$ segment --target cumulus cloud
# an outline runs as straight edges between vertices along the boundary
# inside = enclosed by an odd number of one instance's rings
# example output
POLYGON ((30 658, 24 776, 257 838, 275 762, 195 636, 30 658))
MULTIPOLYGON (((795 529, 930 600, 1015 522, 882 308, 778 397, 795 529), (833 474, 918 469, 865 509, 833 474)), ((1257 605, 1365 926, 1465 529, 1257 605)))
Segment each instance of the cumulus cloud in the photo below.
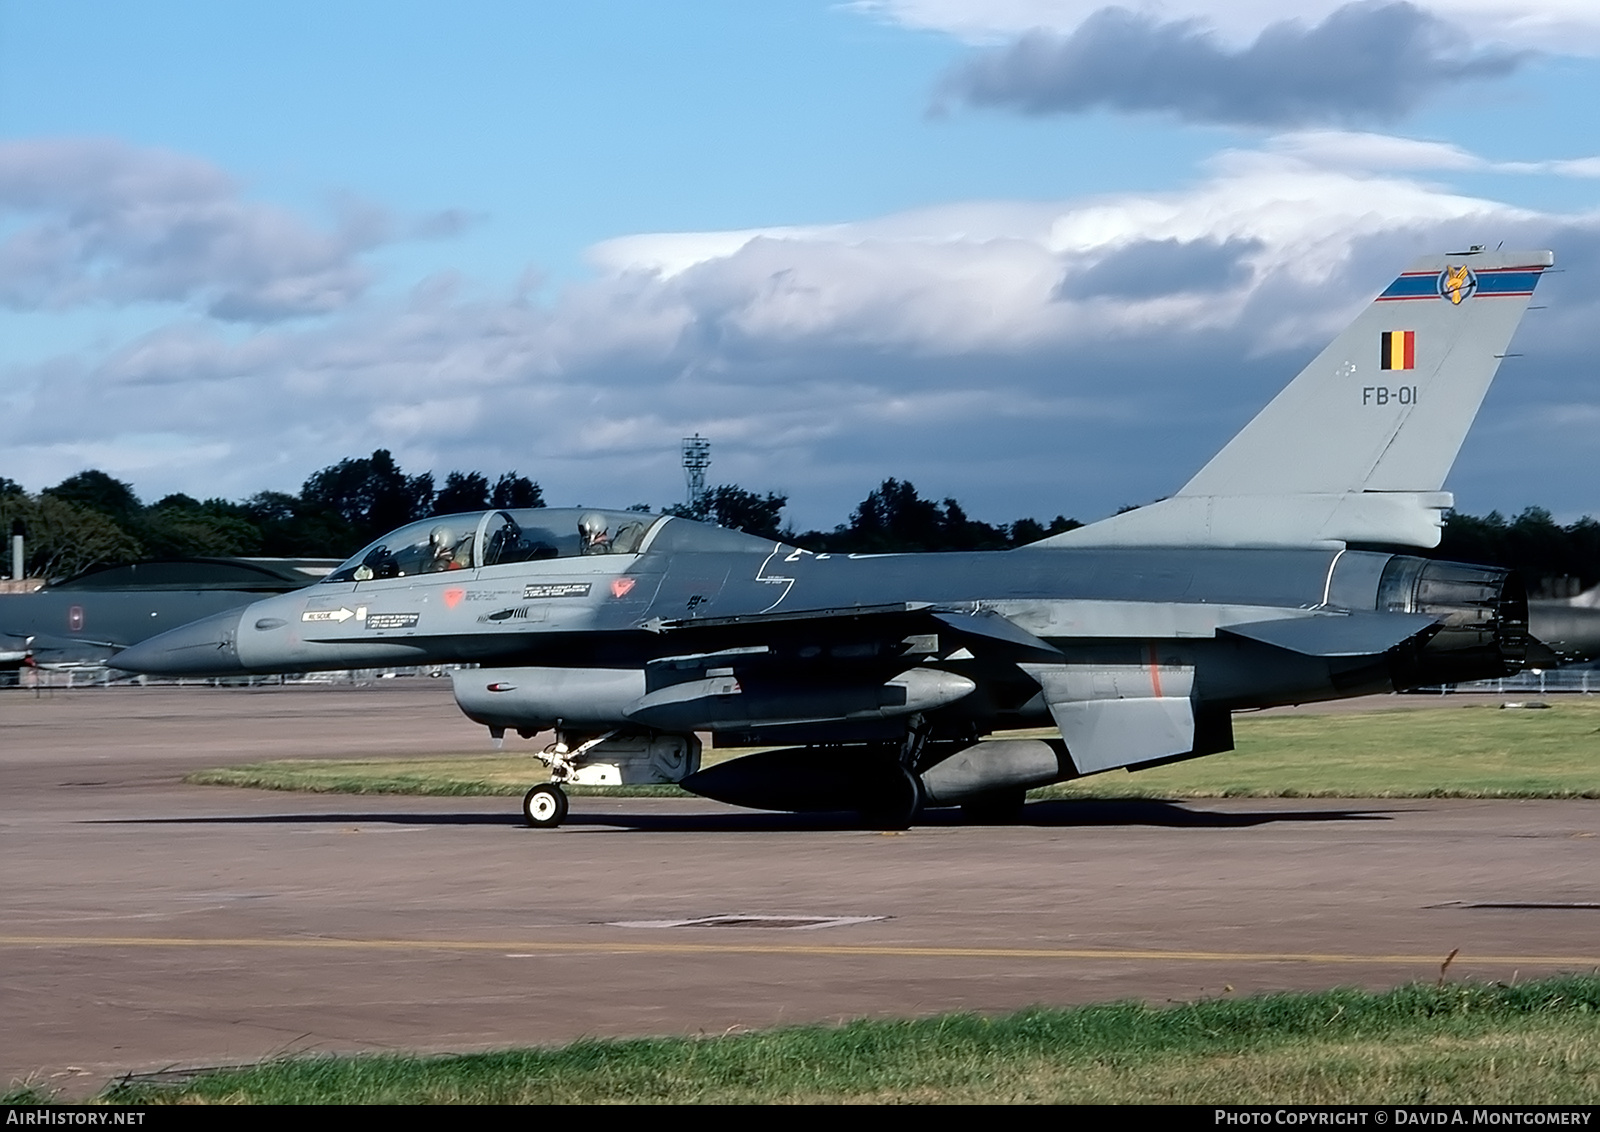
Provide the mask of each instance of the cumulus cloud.
MULTIPOLYGON (((1033 30, 1068 35, 1105 7, 1104 0, 855 0, 846 6, 869 16, 913 28, 943 32, 970 43, 994 45, 1033 30)), ((1418 7, 1470 33, 1476 42, 1575 55, 1600 53, 1600 9, 1589 0, 1418 0, 1418 7)), ((1279 0, 1140 0, 1128 7, 1175 22, 1193 20, 1215 29, 1225 44, 1237 48, 1248 45, 1269 25, 1283 20, 1284 4, 1279 0)), ((1349 0, 1296 0, 1294 14, 1306 21, 1321 22, 1349 0)))
POLYGON ((292 489, 319 466, 384 445, 410 469, 515 468, 540 480, 553 503, 669 503, 679 496, 676 439, 695 430, 714 439, 712 479, 792 494, 791 517, 802 526, 836 523, 882 477, 910 478, 926 494, 956 496, 989 521, 1062 511, 1087 519, 1171 492, 1416 255, 1477 243, 1554 247, 1568 272, 1549 278, 1522 337, 1454 479, 1466 508, 1587 507, 1596 442, 1577 406, 1600 404, 1600 383, 1588 359, 1600 297, 1600 215, 1549 215, 1447 190, 1413 174, 1477 168, 1483 159, 1449 147, 1326 132, 1219 155, 1191 185, 1170 192, 1113 194, 1051 202, 970 202, 835 225, 627 236, 592 249, 595 275, 545 303, 445 273, 422 280, 407 293, 243 332, 214 315, 190 314, 108 348, 0 371, 0 439, 13 465, 0 471, 37 488, 80 470, 88 453, 124 454, 110 472, 135 479, 143 494, 245 495, 266 487, 292 489))
POLYGON ((1226 240, 1204 239, 1184 242, 1176 239, 1134 241, 1109 253, 1104 260, 1068 276, 1057 289, 1057 298, 1076 299, 1100 296, 1135 299, 1194 292, 1211 293, 1227 290, 1248 279, 1249 268, 1245 257, 1263 247, 1259 241, 1231 238, 1226 240))
POLYGON ((1379 171, 1470 171, 1583 178, 1600 177, 1600 157, 1540 161, 1494 162, 1454 144, 1369 133, 1332 130, 1309 130, 1281 134, 1269 140, 1267 149, 1325 167, 1379 171))
POLYGON ((1032 30, 1006 46, 983 50, 946 75, 942 94, 977 106, 1010 109, 1033 115, 1082 112, 1099 108, 1121 111, 1170 113, 1187 120, 1270 126, 1396 120, 1436 93, 1463 82, 1506 75, 1523 57, 1502 50, 1474 49, 1465 33, 1413 4, 1402 1, 1348 3, 1314 26, 1291 20, 1269 24, 1251 44, 1237 50, 1221 42, 1213 30, 1193 19, 1164 23, 1121 7, 1105 8, 1093 14, 1068 35, 1032 30))
MULTIPOLYGON (((19 310, 61 309, 94 302, 191 304, 220 320, 257 322, 336 311, 361 297, 372 279, 358 259, 363 253, 392 238, 390 218, 380 209, 353 201, 339 202, 332 229, 320 229, 284 209, 244 199, 239 185, 224 172, 199 158, 102 139, 35 139, 0 143, 0 304, 19 310)), ((448 231, 460 220, 446 216, 433 221, 433 230, 448 231)))
MULTIPOLYGON (((596 249, 607 274, 580 301, 586 311, 603 295, 611 313, 635 328, 649 327, 657 347, 726 350, 739 343, 829 342, 908 350, 923 355, 1022 350, 1088 336, 1109 341, 1142 334, 1153 320, 1191 330, 1234 322, 1270 279, 1326 288, 1328 271, 1350 261, 1353 247, 1389 234, 1447 227, 1456 241, 1482 242, 1483 230, 1534 214, 1344 160, 1337 146, 1227 150, 1211 160, 1208 175, 1182 190, 1165 193, 1127 193, 1042 204, 970 203, 839 225, 629 237, 596 249), (1117 304, 1061 301, 1116 296, 1117 304)), ((1292 307, 1257 326, 1257 333, 1289 341, 1306 318, 1292 307)))

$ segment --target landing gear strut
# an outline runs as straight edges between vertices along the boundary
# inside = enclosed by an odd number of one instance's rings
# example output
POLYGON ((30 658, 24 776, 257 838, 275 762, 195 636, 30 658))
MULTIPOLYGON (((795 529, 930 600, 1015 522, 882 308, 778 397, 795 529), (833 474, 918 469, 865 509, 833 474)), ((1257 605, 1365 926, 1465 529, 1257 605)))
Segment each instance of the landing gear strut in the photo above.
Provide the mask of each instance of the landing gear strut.
POLYGON ((892 765, 884 768, 883 776, 876 784, 869 801, 859 811, 862 822, 869 828, 885 831, 896 831, 908 829, 921 811, 925 798, 915 768, 928 739, 928 730, 921 714, 910 716, 906 735, 896 750, 891 748, 892 765))
POLYGON ((566 792, 558 783, 545 783, 534 786, 526 794, 523 801, 523 812, 528 825, 533 828, 542 829, 554 828, 560 825, 568 814, 568 800, 566 792))
POLYGON ((898 831, 908 829, 913 823, 920 811, 923 803, 922 788, 915 774, 907 769, 898 765, 890 769, 875 791, 870 803, 859 811, 862 822, 867 828, 885 831, 898 831))
POLYGON ((549 767, 553 781, 535 786, 528 791, 523 800, 523 812, 528 825, 533 828, 547 829, 559 826, 568 814, 568 797, 561 784, 571 780, 576 772, 578 761, 593 748, 618 733, 613 730, 587 740, 574 747, 569 745, 568 734, 562 730, 558 721, 556 742, 536 756, 549 767))

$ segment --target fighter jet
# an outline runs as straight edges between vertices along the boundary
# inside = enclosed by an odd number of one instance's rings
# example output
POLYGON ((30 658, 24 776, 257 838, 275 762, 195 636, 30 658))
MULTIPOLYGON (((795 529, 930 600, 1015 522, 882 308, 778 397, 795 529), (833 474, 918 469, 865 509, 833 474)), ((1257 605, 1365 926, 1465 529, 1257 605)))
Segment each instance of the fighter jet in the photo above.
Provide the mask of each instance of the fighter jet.
POLYGON ((94 568, 31 593, 0 595, 0 672, 21 667, 100 670, 119 650, 169 629, 229 609, 237 609, 267 595, 287 592, 311 584, 329 572, 338 562, 318 559, 251 558, 177 558, 94 568))
POLYGON ((904 828, 924 805, 960 805, 977 821, 1017 814, 1028 788, 1120 767, 1144 768, 1232 749, 1232 712, 1506 675, 1524 666, 1530 646, 1525 589, 1512 572, 1359 547, 1436 547, 1452 497, 1441 486, 1551 254, 1473 250, 1414 262, 1214 458, 1170 499, 1001 553, 833 555, 675 517, 583 509, 495 510, 418 522, 378 540, 306 591, 270 598, 151 639, 119 655, 117 666, 148 673, 221 675, 396 664, 469 663, 452 675, 459 708, 497 737, 554 730, 556 741, 539 755, 550 773, 523 801, 529 825, 554 828, 568 812, 563 784, 668 781, 731 803, 786 810, 855 809, 874 825, 904 828), (704 734, 717 747, 775 747, 699 770, 704 734), (995 738, 997 732, 1043 727, 1052 738, 995 738))

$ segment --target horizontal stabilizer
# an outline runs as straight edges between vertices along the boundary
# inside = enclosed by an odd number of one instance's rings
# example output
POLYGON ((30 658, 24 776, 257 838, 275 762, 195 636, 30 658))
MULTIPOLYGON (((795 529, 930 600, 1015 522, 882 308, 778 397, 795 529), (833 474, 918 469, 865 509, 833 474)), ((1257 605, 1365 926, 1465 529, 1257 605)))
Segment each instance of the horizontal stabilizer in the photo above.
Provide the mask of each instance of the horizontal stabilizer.
POLYGON ((1379 655, 1437 625, 1437 617, 1425 614, 1359 613, 1325 614, 1224 626, 1220 632, 1257 641, 1304 655, 1326 657, 1379 655))
POLYGON ((1080 775, 1168 758, 1193 750, 1195 739, 1195 720, 1191 698, 1194 679, 1194 667, 1153 663, 1146 665, 1021 665, 1040 685, 1049 710, 1067 746, 1071 760, 1080 775))
POLYGON ((1052 715, 1067 745, 1074 766, 1081 775, 1158 760, 1188 752, 1194 746, 1194 716, 1188 698, 1143 698, 1050 704, 1052 715))

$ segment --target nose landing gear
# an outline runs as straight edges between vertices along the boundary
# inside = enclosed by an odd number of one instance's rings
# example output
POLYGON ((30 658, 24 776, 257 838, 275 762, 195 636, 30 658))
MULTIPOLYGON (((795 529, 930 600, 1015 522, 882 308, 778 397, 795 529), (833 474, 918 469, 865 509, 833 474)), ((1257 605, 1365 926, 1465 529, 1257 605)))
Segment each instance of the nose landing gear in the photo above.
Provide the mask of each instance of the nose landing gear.
POLYGON ((536 785, 525 794, 523 801, 523 812, 528 825, 533 828, 542 829, 554 828, 560 825, 567 815, 569 806, 567 794, 559 784, 554 782, 536 785))

